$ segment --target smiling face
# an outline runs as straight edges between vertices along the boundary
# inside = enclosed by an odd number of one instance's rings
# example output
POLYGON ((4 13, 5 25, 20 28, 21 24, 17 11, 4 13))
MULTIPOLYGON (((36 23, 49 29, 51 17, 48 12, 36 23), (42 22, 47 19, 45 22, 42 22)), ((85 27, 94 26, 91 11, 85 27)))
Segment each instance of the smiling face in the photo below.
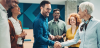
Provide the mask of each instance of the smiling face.
POLYGON ((70 25, 76 25, 76 21, 75 17, 70 17, 70 25))
POLYGON ((22 14, 20 13, 20 9, 18 5, 19 4, 15 4, 13 8, 11 10, 12 14, 16 14, 17 15, 22 14))
POLYGON ((45 4, 44 8, 42 5, 41 8, 41 14, 46 17, 49 17, 49 13, 51 12, 51 4, 45 4))
POLYGON ((57 20, 59 19, 60 15, 60 11, 55 11, 53 14, 54 19, 57 20))

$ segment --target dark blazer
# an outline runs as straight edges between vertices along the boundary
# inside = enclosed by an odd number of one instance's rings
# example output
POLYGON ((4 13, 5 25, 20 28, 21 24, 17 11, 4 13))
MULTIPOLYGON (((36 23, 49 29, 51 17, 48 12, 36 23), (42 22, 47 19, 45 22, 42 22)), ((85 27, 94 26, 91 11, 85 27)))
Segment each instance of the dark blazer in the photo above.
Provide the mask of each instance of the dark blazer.
MULTIPOLYGON (((15 34, 15 30, 13 25, 11 21, 8 19, 8 21, 10 29, 10 36, 11 44, 11 48, 17 48, 17 43, 18 35, 15 34)), ((22 26, 21 21, 19 21, 19 22, 22 29, 22 26)), ((24 38, 22 38, 22 39, 24 43, 24 38)), ((23 28, 22 31, 23 33, 23 28)))

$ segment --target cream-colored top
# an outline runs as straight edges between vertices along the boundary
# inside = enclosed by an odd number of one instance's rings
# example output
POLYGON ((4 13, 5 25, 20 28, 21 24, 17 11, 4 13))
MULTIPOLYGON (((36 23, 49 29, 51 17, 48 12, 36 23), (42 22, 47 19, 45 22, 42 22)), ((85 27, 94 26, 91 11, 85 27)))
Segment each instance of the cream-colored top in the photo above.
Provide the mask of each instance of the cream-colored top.
MULTIPOLYGON (((12 23, 14 27, 15 31, 16 36, 17 35, 20 35, 22 33, 22 29, 20 25, 19 20, 16 21, 13 17, 10 17, 9 19, 12 23)), ((22 44, 22 38, 20 36, 17 41, 17 44, 22 44)))

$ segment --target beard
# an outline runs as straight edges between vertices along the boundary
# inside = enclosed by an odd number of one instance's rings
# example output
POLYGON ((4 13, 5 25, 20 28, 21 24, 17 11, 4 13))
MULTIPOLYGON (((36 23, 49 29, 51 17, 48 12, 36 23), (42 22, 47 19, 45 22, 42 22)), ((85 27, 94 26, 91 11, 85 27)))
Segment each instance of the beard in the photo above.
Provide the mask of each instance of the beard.
POLYGON ((46 12, 43 12, 43 15, 45 18, 50 17, 46 15, 46 12))

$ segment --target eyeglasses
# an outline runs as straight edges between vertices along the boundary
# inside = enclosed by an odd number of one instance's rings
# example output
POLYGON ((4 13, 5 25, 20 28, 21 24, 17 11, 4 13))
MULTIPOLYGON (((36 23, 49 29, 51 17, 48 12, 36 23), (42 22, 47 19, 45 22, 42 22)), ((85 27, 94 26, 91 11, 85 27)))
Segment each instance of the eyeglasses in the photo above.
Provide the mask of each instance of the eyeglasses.
POLYGON ((47 8, 47 10, 51 10, 53 9, 47 8))
POLYGON ((60 13, 53 13, 56 15, 60 15, 60 13))

